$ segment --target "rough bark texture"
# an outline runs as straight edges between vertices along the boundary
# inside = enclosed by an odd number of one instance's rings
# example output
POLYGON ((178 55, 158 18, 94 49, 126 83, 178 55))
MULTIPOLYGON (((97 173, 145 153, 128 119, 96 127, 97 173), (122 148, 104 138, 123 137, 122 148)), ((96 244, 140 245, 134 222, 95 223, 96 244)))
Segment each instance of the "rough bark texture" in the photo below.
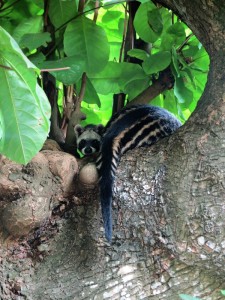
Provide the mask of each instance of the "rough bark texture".
MULTIPOLYGON (((155 299, 178 299, 178 293, 188 293, 208 300, 223 299, 219 291, 225 288, 224 280, 225 250, 225 208, 224 203, 225 181, 225 48, 224 16, 225 5, 220 1, 159 0, 159 2, 174 10, 191 28, 206 48, 211 58, 211 62, 207 85, 197 108, 187 123, 172 137, 165 139, 149 149, 139 149, 128 153, 121 161, 115 186, 115 199, 113 207, 114 219, 114 236, 112 245, 106 244, 103 235, 97 189, 88 189, 82 193, 74 183, 76 197, 65 192, 66 178, 75 176, 75 170, 67 169, 58 181, 53 182, 58 178, 52 170, 49 157, 43 154, 48 163, 38 162, 38 170, 45 168, 46 179, 36 187, 34 177, 25 178, 26 184, 24 191, 32 190, 41 197, 38 192, 42 186, 44 193, 44 202, 53 200, 55 209, 47 224, 43 224, 39 229, 27 236, 16 240, 6 233, 6 229, 2 230, 0 256, 0 299, 155 299), (50 191, 46 191, 50 181, 50 191)), ((21 180, 24 169, 16 166, 16 177, 1 169, 1 174, 7 182, 18 203, 25 200, 27 194, 14 190, 16 183, 20 188, 25 183, 21 180)), ((2 197, 2 185, 0 201, 14 203, 13 198, 2 197)), ((64 162, 71 155, 64 155, 64 162)), ((32 169, 36 170, 34 161, 32 169)))

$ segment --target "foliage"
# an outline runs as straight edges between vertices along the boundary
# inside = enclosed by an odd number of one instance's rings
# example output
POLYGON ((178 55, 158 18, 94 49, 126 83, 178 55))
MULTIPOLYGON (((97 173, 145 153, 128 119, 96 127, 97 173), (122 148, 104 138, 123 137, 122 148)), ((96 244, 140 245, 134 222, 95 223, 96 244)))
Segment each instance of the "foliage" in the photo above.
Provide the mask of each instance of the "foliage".
MULTIPOLYGON (((150 1, 142 1, 136 13, 134 20, 134 27, 139 37, 144 41, 149 43, 150 51, 143 49, 131 49, 128 53, 130 58, 139 59, 139 64, 122 61, 126 54, 123 46, 124 34, 127 24, 127 3, 100 2, 101 7, 98 12, 97 22, 93 21, 95 1, 87 1, 81 13, 78 6, 83 1, 73 0, 49 0, 48 8, 44 8, 44 1, 38 0, 32 1, 28 0, 16 1, 4 1, 0 10, 1 42, 0 60, 2 66, 0 70, 2 82, 0 94, 0 152, 17 161, 25 163, 39 150, 49 130, 49 106, 42 90, 35 82, 35 66, 42 70, 48 69, 57 81, 57 86, 59 90, 64 86, 75 85, 75 95, 79 95, 82 85, 82 73, 86 73, 87 77, 84 97, 83 110, 87 115, 87 123, 98 122, 105 123, 111 114, 112 94, 125 93, 127 101, 130 101, 147 88, 159 77, 159 72, 168 67, 172 70, 175 80, 174 89, 165 91, 153 100, 153 104, 162 106, 170 110, 182 120, 186 120, 195 108, 197 101, 202 93, 206 82, 209 60, 208 56, 201 44, 186 26, 175 16, 165 8, 156 6, 150 1)), ((57 101, 62 104, 62 98, 57 101)))
POLYGON ((15 42, 7 32, 2 28, 0 28, 0 57, 1 65, 5 67, 0 68, 0 79, 1 83, 0 96, 1 118, 2 127, 1 138, 1 152, 10 158, 15 159, 22 163, 26 163, 33 157, 33 153, 39 151, 43 144, 43 140, 46 138, 49 128, 50 107, 47 98, 43 91, 37 83, 34 65, 29 61, 15 42))

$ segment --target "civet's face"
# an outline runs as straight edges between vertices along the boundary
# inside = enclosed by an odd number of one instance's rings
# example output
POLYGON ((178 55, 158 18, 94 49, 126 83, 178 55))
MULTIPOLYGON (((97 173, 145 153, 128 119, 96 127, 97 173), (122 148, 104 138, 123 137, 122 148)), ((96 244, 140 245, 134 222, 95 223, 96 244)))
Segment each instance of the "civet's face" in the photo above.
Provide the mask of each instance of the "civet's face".
POLYGON ((91 155, 100 151, 103 128, 103 126, 101 125, 88 125, 85 127, 81 127, 80 125, 76 125, 74 129, 77 139, 76 141, 78 150, 84 155, 86 156, 91 155))

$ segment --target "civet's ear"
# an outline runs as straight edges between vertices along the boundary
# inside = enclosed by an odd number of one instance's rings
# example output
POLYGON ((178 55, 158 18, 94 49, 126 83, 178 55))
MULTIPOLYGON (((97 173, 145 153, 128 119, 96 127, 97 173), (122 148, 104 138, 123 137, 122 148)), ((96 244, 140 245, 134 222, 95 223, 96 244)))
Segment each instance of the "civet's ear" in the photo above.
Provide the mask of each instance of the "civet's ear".
POLYGON ((77 137, 78 137, 84 132, 84 128, 79 124, 77 124, 76 126, 75 124, 74 130, 77 137))
POLYGON ((95 131, 100 135, 102 135, 104 132, 105 127, 101 124, 99 124, 95 126, 95 131))

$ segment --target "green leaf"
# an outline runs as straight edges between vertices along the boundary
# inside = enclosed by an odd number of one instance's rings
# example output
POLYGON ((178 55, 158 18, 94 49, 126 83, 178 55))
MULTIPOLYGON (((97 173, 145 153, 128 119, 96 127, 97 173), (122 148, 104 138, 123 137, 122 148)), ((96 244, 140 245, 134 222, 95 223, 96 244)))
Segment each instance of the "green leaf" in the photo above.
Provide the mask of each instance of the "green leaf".
POLYGON ((42 33, 32 33, 24 34, 21 39, 19 44, 21 48, 25 47, 29 49, 30 51, 35 49, 41 46, 47 46, 47 43, 51 41, 51 38, 50 33, 46 32, 42 33))
POLYGON ((158 9, 150 2, 147 2, 140 5, 135 15, 134 22, 134 26, 137 33, 143 41, 150 42, 152 43, 156 41, 161 34, 163 28, 161 15, 158 9))
POLYGON ((179 297, 183 300, 202 300, 199 298, 188 295, 184 294, 179 294, 179 297))
MULTIPOLYGON (((18 1, 16 4, 13 0, 7 0, 9 1, 4 1, 4 5, 2 7, 1 5, 0 16, 0 20, 2 17, 6 17, 13 23, 14 27, 15 28, 20 22, 24 20, 28 20, 32 15, 39 15, 36 13, 32 14, 33 10, 33 6, 32 3, 27 3, 33 1, 29 1, 23 2, 25 1, 18 1), (30 9, 31 7, 31 11, 30 9)), ((35 5, 38 10, 40 10, 40 8, 39 8, 35 5)))
POLYGON ((185 40, 186 37, 185 30, 183 23, 179 22, 176 23, 171 25, 166 32, 162 35, 161 48, 163 50, 171 50, 172 46, 176 47, 181 45, 185 40))
POLYGON ((178 103, 183 104, 187 107, 189 106, 193 99, 193 94, 189 89, 185 87, 184 81, 182 77, 177 77, 175 78, 174 93, 178 100, 178 103))
POLYGON ((143 70, 139 65, 135 64, 127 63, 123 63, 109 62, 103 71, 91 77, 91 81, 93 84, 97 92, 101 94, 118 93, 119 93, 124 90, 125 86, 130 82, 140 79, 144 80, 147 77, 143 70))
POLYGON ((209 66, 210 62, 209 57, 205 49, 201 48, 201 50, 200 48, 197 54, 193 57, 194 63, 191 64, 191 68, 194 69, 207 73, 209 69, 209 66))
POLYGON ((135 57, 136 58, 144 61, 145 59, 149 57, 149 55, 146 51, 139 49, 134 49, 136 48, 129 50, 127 54, 131 57, 135 57))
POLYGON ((42 9, 44 9, 44 4, 42 0, 34 0, 33 3, 37 6, 42 9))
POLYGON ((91 81, 97 92, 105 95, 111 93, 119 93, 120 91, 119 82, 118 82, 121 77, 122 71, 122 65, 118 63, 114 62, 109 62, 104 69, 104 70, 90 77, 91 81))
POLYGON ((114 24, 116 23, 115 20, 118 22, 118 19, 122 16, 122 12, 120 11, 109 11, 111 10, 107 11, 104 15, 102 19, 102 22, 110 26, 111 23, 115 23, 114 24))
POLYGON ((194 80, 194 76, 192 70, 191 72, 191 68, 188 67, 184 69, 183 72, 185 72, 189 78, 193 86, 193 88, 197 89, 196 88, 196 84, 194 80))
POLYGON ((131 63, 127 63, 123 62, 125 63, 120 63, 120 64, 122 68, 121 78, 118 79, 119 84, 122 90, 124 90, 124 87, 128 84, 137 80, 145 80, 146 78, 149 80, 148 76, 146 76, 145 72, 144 72, 142 67, 140 65, 131 63))
POLYGON ((148 74, 158 73, 158 72, 163 70, 170 65, 171 61, 171 55, 169 51, 161 51, 150 56, 144 61, 142 65, 145 72, 148 74))
POLYGON ((36 16, 28 19, 23 20, 15 29, 12 36, 18 42, 16 43, 20 43, 21 40, 24 35, 28 33, 30 34, 33 33, 38 33, 42 32, 43 24, 43 20, 42 16, 36 16))
POLYGON ((37 66, 41 69, 58 69, 68 67, 70 68, 66 70, 49 71, 51 74, 55 76, 57 80, 65 84, 66 85, 70 85, 76 83, 81 77, 84 71, 85 64, 84 60, 81 59, 81 56, 72 56, 64 58, 63 58, 56 61, 46 61, 37 66))
POLYGON ((183 48, 182 52, 185 57, 192 57, 198 53, 199 49, 199 47, 194 45, 193 46, 191 45, 187 45, 183 48))
POLYGON ((149 78, 147 77, 144 79, 136 79, 130 82, 124 86, 123 92, 128 95, 128 97, 129 101, 130 101, 137 96, 146 89, 149 85, 149 78))
POLYGON ((151 29, 159 36, 160 36, 163 30, 163 27, 162 18, 158 8, 151 10, 147 12, 148 19, 148 23, 151 29))
POLYGON ((73 55, 82 56, 85 60, 85 67, 84 71, 90 74, 99 72, 105 67, 108 61, 109 55, 109 46, 108 42, 107 37, 104 30, 100 26, 96 25, 93 21, 83 16, 81 16, 67 26, 64 37, 64 41, 65 53, 69 56, 75 56, 73 55))
POLYGON ((45 61, 45 57, 43 53, 41 52, 37 52, 33 54, 28 56, 29 60, 35 65, 38 67, 39 65, 45 61))
MULTIPOLYGON (((83 120, 81 123, 82 126, 85 126, 89 124, 98 124, 102 123, 102 119, 99 117, 99 113, 96 113, 91 106, 91 108, 86 107, 82 107, 81 111, 87 116, 87 119, 83 120)), ((109 115, 108 120, 110 117, 109 115)))
POLYGON ((60 0, 49 0, 49 16, 52 23, 56 28, 58 28, 69 20, 76 16, 78 11, 77 8, 76 1, 74 0, 69 0, 64 1, 60 0))
POLYGON ((6 68, 0 67, 0 79, 1 83, 0 96, 0 110, 2 115, 1 122, 3 124, 4 130, 0 144, 1 153, 7 156, 7 157, 20 163, 27 163, 41 148, 47 136, 49 129, 50 107, 48 100, 43 91, 37 83, 36 75, 34 71, 35 67, 25 56, 13 38, 2 28, 0 28, 0 64, 6 68))
POLYGON ((172 47, 172 61, 174 69, 176 73, 176 76, 179 77, 180 77, 180 73, 179 64, 177 52, 175 48, 176 47, 172 47))

